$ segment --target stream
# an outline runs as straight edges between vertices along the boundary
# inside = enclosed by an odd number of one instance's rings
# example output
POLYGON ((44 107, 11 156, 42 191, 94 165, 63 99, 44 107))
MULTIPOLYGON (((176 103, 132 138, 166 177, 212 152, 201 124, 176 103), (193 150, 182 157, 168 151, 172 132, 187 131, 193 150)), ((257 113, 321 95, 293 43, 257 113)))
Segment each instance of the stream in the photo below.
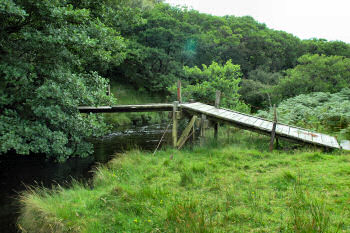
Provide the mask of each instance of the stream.
MULTIPOLYGON (((153 151, 156 147, 168 124, 152 124, 154 125, 130 126, 121 129, 102 138, 93 140, 95 150, 94 154, 86 158, 72 158, 63 163, 47 162, 44 157, 36 156, 22 156, 14 154, 8 154, 0 157, 0 233, 10 233, 17 232, 16 225, 16 221, 19 211, 19 207, 18 194, 26 189, 26 186, 41 186, 49 188, 58 184, 64 186, 68 186, 73 179, 85 182, 89 180, 93 174, 91 171, 98 163, 105 163, 109 161, 115 153, 126 151, 133 148, 137 148, 144 150, 153 151)), ((169 127, 164 140, 168 141, 171 132, 169 127)))

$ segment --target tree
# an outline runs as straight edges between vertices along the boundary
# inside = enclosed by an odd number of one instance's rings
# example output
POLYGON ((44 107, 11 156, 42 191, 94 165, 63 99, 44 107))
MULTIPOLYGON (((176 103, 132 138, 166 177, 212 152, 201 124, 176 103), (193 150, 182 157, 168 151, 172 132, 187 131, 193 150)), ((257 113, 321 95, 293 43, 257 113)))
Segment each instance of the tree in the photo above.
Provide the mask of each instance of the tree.
MULTIPOLYGON (((202 70, 197 67, 189 68, 191 67, 184 67, 185 75, 189 81, 191 77, 195 77, 199 78, 194 85, 185 85, 182 91, 183 95, 184 101, 188 101, 190 99, 195 99, 195 100, 210 104, 214 104, 215 100, 215 94, 217 90, 221 91, 222 96, 221 101, 221 106, 246 112, 249 111, 249 107, 240 101, 238 92, 242 74, 241 74, 239 65, 233 65, 230 59, 224 65, 220 65, 214 61, 210 66, 203 65, 202 70)), ((169 89, 173 92, 175 92, 176 88, 175 86, 169 89)))
POLYGON ((0 66, 0 153, 5 153, 13 149, 17 154, 42 153, 59 160, 65 160, 68 156, 77 155, 84 156, 92 152, 92 145, 85 141, 86 137, 102 135, 107 127, 95 116, 89 115, 85 116, 78 114, 77 105, 105 105, 114 102, 113 98, 106 95, 107 80, 101 77, 97 71, 104 72, 112 65, 118 65, 124 58, 124 44, 123 39, 114 29, 109 27, 98 18, 94 17, 93 9, 70 5, 64 0, 43 1, 39 0, 0 1, 0 51, 1 55, 0 66))
POLYGON ((286 77, 280 80, 280 82, 275 88, 274 92, 281 99, 292 97, 301 94, 305 94, 313 92, 328 92, 335 93, 346 87, 349 87, 350 75, 350 59, 339 56, 328 56, 315 54, 315 55, 306 54, 298 59, 299 64, 294 68, 286 71, 286 77))

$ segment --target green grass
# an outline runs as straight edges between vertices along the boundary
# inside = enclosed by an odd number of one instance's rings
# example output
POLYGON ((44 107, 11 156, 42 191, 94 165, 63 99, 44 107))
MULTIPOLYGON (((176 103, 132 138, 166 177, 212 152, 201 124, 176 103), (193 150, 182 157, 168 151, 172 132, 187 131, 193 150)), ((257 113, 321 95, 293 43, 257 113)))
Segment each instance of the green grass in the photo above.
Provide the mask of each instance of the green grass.
POLYGON ((327 154, 314 150, 275 151, 271 153, 265 150, 269 138, 252 136, 235 132, 239 135, 231 139, 229 146, 227 140, 216 147, 209 143, 204 147, 196 147, 179 151, 171 149, 160 151, 155 155, 138 151, 131 151, 125 154, 120 154, 106 165, 102 165, 96 170, 92 183, 88 185, 75 183, 69 188, 57 187, 51 190, 36 188, 28 191, 21 196, 22 207, 18 225, 23 232, 179 232, 350 232, 350 159, 348 154, 338 152, 327 154))
MULTIPOLYGON (((136 90, 133 86, 126 84, 122 84, 114 82, 111 82, 111 92, 117 99, 117 104, 120 105, 134 104, 155 103, 161 103, 165 102, 164 98, 156 95, 152 96, 144 90, 136 90)), ((166 113, 162 112, 147 112, 145 113, 108 113, 104 114, 104 118, 106 122, 116 128, 119 126, 135 124, 143 124, 151 122, 160 122, 165 119, 167 119, 166 113)))

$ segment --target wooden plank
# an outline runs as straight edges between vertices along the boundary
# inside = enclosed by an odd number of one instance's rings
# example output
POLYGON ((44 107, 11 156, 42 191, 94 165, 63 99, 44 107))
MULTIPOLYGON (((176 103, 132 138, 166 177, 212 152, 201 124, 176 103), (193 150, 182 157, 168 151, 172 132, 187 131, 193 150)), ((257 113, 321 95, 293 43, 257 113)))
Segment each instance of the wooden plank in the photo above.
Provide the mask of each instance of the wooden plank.
POLYGON ((198 102, 194 102, 196 103, 191 103, 181 104, 180 107, 193 108, 197 107, 198 106, 202 106, 202 104, 198 102))
POLYGON ((238 114, 232 113, 231 117, 232 119, 233 120, 237 122, 241 122, 240 119, 241 119, 245 116, 244 115, 240 115, 238 114))
POLYGON ((322 139, 320 134, 314 134, 312 138, 312 140, 314 143, 322 145, 323 144, 322 139))
POLYGON ((247 122, 251 125, 255 125, 254 124, 257 120, 257 118, 251 117, 249 117, 247 122))
POLYGON ((291 136, 293 138, 299 138, 298 129, 291 127, 290 126, 289 136, 291 136))
POLYGON ((298 137, 300 139, 303 141, 307 140, 306 139, 306 135, 299 130, 301 129, 297 129, 298 137))
POLYGON ((254 123, 254 127, 259 128, 261 128, 261 125, 264 121, 260 119, 256 119, 258 120, 254 123))
POLYGON ((328 135, 321 134, 321 138, 324 145, 331 146, 332 146, 332 143, 328 135))
POLYGON ((277 124, 276 128, 276 132, 283 135, 287 135, 288 137, 290 128, 291 127, 283 125, 279 124, 277 124))
POLYGON ((333 146, 337 148, 340 148, 340 146, 338 142, 335 137, 330 136, 331 140, 333 146))
POLYGON ((88 106, 84 106, 78 107, 79 112, 84 113, 101 113, 122 112, 142 112, 163 111, 171 111, 172 109, 172 104, 144 104, 140 105, 124 105, 108 106, 92 107, 88 106))
POLYGON ((247 124, 248 118, 247 116, 243 115, 242 116, 239 120, 241 123, 246 124, 247 124))
POLYGON ((270 132, 271 132, 273 125, 273 123, 269 121, 264 121, 261 126, 261 128, 269 131, 270 132))
POLYGON ((205 112, 209 110, 210 109, 215 109, 215 107, 207 105, 199 105, 201 106, 197 106, 194 108, 192 109, 194 110, 202 112, 205 112))

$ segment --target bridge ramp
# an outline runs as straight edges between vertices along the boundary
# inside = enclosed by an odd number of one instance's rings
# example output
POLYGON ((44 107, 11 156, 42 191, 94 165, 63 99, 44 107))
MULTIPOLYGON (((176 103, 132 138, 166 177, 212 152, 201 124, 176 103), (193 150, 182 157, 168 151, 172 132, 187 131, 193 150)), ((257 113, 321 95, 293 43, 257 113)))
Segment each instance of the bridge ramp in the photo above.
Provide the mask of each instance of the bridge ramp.
MULTIPOLYGON (((229 123, 248 130, 255 131, 267 134, 271 134, 273 125, 273 122, 265 119, 237 112, 232 110, 220 108, 215 108, 214 106, 208 105, 201 103, 198 102, 194 103, 185 103, 180 105, 181 108, 191 112, 204 114, 215 120, 225 121, 225 123, 229 123)), ((276 135, 287 139, 324 147, 334 149, 341 149, 339 144, 335 137, 324 134, 319 133, 310 131, 309 130, 284 124, 278 123, 276 125, 276 135)))

